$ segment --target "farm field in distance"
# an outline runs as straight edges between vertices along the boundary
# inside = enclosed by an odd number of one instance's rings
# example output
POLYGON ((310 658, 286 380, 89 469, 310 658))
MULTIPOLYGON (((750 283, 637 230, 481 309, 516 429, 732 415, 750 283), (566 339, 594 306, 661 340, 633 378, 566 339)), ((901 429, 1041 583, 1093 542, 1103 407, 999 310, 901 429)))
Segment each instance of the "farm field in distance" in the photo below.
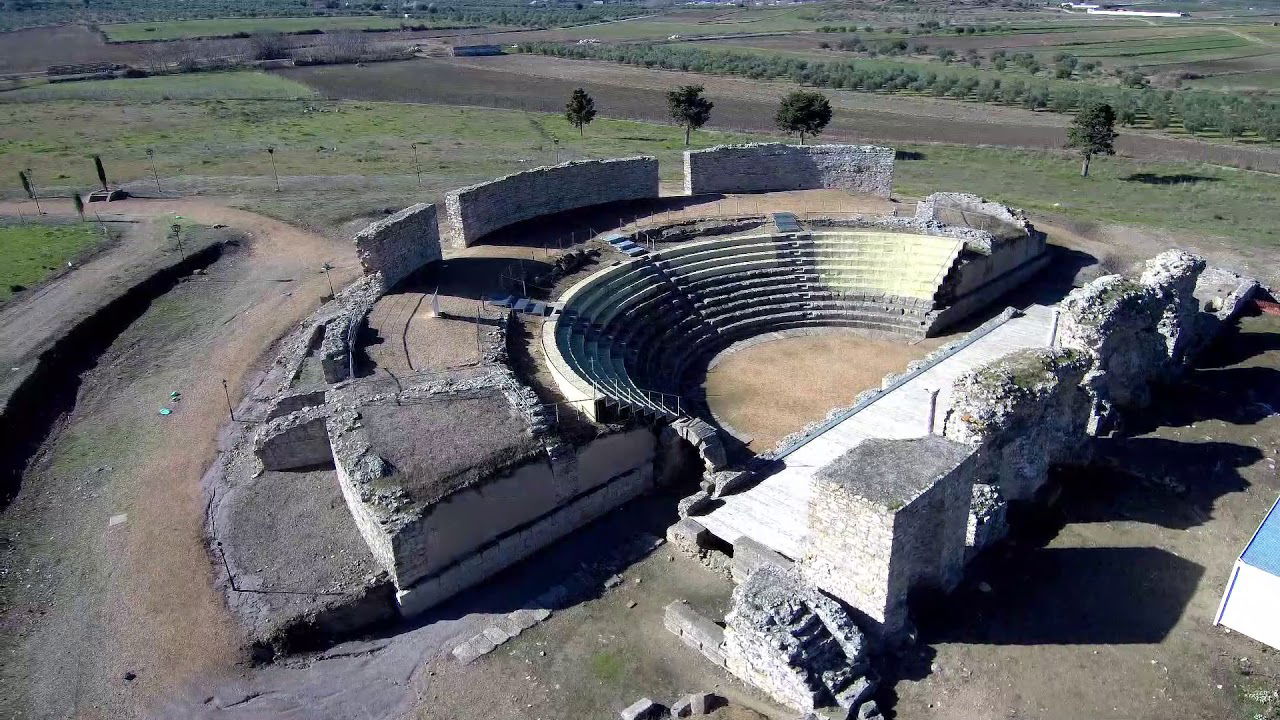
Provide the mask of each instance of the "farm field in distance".
MULTIPOLYGON (((0 177, 16 177, 17 170, 30 167, 43 187, 67 188, 93 182, 92 165, 80 147, 90 146, 100 153, 115 181, 147 180, 151 169, 144 150, 152 147, 161 179, 177 178, 192 187, 220 185, 219 178, 259 175, 271 168, 265 149, 273 146, 280 175, 306 177, 305 190, 323 184, 322 177, 353 173, 409 177, 413 170, 411 143, 418 143, 418 160, 432 186, 442 188, 561 159, 657 154, 665 182, 678 182, 682 135, 676 127, 607 118, 625 117, 659 98, 641 94, 600 95, 601 117, 580 140, 561 114, 386 102, 196 99, 142 102, 156 92, 131 89, 167 78, 111 81, 115 102, 45 101, 0 104, 0 177)), ((1095 177, 1082 180, 1072 159, 1064 153, 898 143, 910 153, 900 164, 898 183, 923 192, 939 176, 956 185, 977 183, 983 193, 1004 202, 1100 219, 1231 237, 1248 247, 1275 244, 1280 213, 1272 198, 1274 176, 1199 165, 1109 158, 1096 164, 1095 177)), ((355 200, 349 197, 323 209, 283 209, 282 218, 322 227, 355 200)), ((223 84, 210 86, 212 97, 234 93, 239 81, 245 94, 260 92, 264 75, 226 74, 223 84)), ((694 146, 776 137, 768 133, 697 132, 694 146)), ((758 106, 724 103, 719 113, 758 114, 758 106)), ((248 200, 257 207, 277 201, 270 196, 248 200)), ((732 128, 740 122, 732 116, 719 121, 732 128)), ((273 78, 288 89, 294 81, 273 78)))
POLYGON ((410 23, 400 17, 370 16, 343 16, 339 17, 277 17, 229 18, 202 20, 179 20, 163 22, 144 22, 102 25, 101 29, 110 42, 158 41, 214 37, 227 37, 239 34, 270 33, 299 33, 311 31, 330 32, 348 30, 374 30, 397 29, 407 24, 422 25, 429 27, 457 27, 451 23, 444 22, 437 24, 428 19, 415 20, 410 23))

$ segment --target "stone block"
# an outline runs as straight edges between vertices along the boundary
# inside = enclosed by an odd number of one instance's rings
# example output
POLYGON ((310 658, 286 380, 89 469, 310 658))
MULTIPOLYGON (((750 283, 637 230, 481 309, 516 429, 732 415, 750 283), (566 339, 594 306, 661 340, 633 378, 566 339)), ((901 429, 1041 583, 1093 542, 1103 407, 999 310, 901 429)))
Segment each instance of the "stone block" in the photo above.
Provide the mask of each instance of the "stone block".
POLYGON ((755 570, 762 565, 769 564, 784 570, 792 568, 794 563, 766 546, 747 536, 742 536, 734 546, 734 553, 731 566, 731 572, 735 582, 741 583, 755 570))
POLYGON ((688 555, 697 555, 706 544, 709 537, 709 531, 694 519, 685 517, 668 528, 666 534, 667 539, 675 548, 688 555))
POLYGON ((680 697, 671 707, 670 713, 672 717, 679 718, 708 715, 723 704, 723 698, 713 693, 699 692, 680 697))
POLYGON ((718 624, 695 610, 686 603, 676 601, 667 605, 664 612, 664 627, 681 638, 685 643, 696 649, 717 648, 724 642, 724 630, 718 624))
POLYGON ((619 716, 621 720, 658 720, 667 714, 665 708, 661 705, 648 698, 642 698, 620 712, 619 716))

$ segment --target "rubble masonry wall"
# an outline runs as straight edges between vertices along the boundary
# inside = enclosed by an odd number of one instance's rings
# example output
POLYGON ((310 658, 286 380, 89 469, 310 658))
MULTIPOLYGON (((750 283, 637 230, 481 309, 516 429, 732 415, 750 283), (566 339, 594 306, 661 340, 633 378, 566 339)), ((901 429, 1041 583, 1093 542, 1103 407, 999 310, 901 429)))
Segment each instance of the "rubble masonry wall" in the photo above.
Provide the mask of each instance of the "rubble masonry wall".
POLYGON ((426 575, 399 583, 401 611, 405 616, 415 614, 481 581, 653 487, 654 434, 647 429, 638 429, 598 439, 578 449, 577 458, 559 472, 521 472, 532 465, 546 467, 546 463, 531 463, 497 481, 463 491, 469 498, 458 504, 441 502, 421 521, 403 528, 400 533, 422 538, 424 567, 439 568, 426 575), (442 568, 433 559, 442 542, 455 560, 442 568), (529 484, 540 480, 548 487, 545 493, 529 484))
POLYGON ((758 192, 832 188, 887 197, 891 194, 895 152, 892 148, 867 145, 794 145, 779 143, 755 143, 738 145, 725 145, 684 153, 685 194, 758 192))
POLYGON ((426 264, 442 259, 436 207, 430 204, 416 204, 369 225, 354 236, 357 255, 366 275, 380 271, 389 287, 426 264))
POLYGON ((639 157, 569 162, 512 174, 490 181, 454 190, 446 195, 445 204, 446 219, 444 232, 447 243, 456 248, 468 246, 497 229, 532 218, 599 204, 659 197, 658 159, 650 156, 639 157))
POLYGON ((1077 351, 1043 349, 1026 350, 1006 355, 961 375, 952 386, 952 407, 943 423, 943 433, 947 438, 979 449, 974 480, 996 486, 1005 500, 1030 500, 1045 482, 1051 465, 1086 461, 1088 423, 1092 401, 1081 384, 1090 365, 1086 357, 1077 351))

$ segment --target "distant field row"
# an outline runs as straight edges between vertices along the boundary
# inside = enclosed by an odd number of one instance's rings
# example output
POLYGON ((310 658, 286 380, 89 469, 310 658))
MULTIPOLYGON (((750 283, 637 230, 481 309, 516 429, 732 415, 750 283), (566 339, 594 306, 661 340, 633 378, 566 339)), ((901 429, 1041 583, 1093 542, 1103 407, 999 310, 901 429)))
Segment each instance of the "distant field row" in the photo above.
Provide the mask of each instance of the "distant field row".
POLYGON ((115 79, 44 84, 0 93, 0 103, 23 103, 59 100, 87 100, 148 103, 172 100, 215 99, 283 99, 312 97, 315 93, 309 87, 278 76, 259 72, 242 71, 236 72, 189 74, 150 77, 133 79, 115 79))
POLYGON ((187 39, 209 37, 225 37, 240 33, 295 33, 319 30, 325 32, 344 30, 397 29, 407 24, 416 26, 447 27, 450 23, 435 23, 427 19, 404 19, 397 17, 373 16, 355 16, 349 17, 233 18, 128 23, 104 25, 100 27, 110 42, 187 39))
MULTIPOLYGON (((101 154, 113 182, 149 178, 148 148, 153 149, 162 185, 181 175, 191 188, 194 178, 268 177, 272 168, 265 150, 271 146, 280 175, 313 177, 318 192, 325 176, 414 177, 411 143, 415 143, 427 187, 445 188, 571 156, 600 157, 650 153, 659 156, 664 180, 674 182, 681 173, 682 132, 675 126, 599 118, 589 126, 583 141, 560 114, 396 103, 268 100, 177 100, 146 104, 59 101, 0 104, 0 177, 9 179, 3 191, 9 198, 18 195, 17 170, 31 168, 39 188, 86 188, 96 183, 90 154, 101 154)), ((917 194, 944 189, 963 189, 1016 205, 1063 212, 1094 220, 1123 222, 1230 237, 1239 245, 1280 247, 1280 206, 1275 201, 1275 176, 1186 163, 1151 163, 1118 158, 1099 159, 1090 179, 1079 178, 1076 161, 1065 153, 931 145, 901 144, 914 153, 900 163, 895 178, 902 193, 917 194)), ((771 137, 741 133, 696 132, 695 146, 771 137)), ((258 79, 228 74, 226 81, 242 78, 252 86, 258 79)), ((309 204, 312 221, 322 212, 309 204)))

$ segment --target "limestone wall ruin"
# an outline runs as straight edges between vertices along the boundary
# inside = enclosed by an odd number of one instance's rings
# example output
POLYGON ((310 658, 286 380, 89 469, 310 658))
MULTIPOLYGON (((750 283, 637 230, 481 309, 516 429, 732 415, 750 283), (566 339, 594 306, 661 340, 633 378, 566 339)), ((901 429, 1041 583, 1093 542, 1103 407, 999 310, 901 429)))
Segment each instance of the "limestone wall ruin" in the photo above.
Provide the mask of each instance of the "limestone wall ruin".
POLYGON ((395 284, 405 277, 427 264, 441 259, 441 252, 436 207, 430 204, 416 204, 367 226, 354 236, 357 255, 366 274, 380 272, 389 286, 395 284))
POLYGON ((461 485, 432 500, 411 493, 412 478, 392 477, 392 468, 373 449, 354 410, 336 413, 328 425, 340 487, 362 534, 378 562, 387 570, 399 589, 398 597, 403 615, 415 614, 486 578, 652 487, 655 435, 646 428, 607 435, 578 448, 558 444, 544 452, 461 485))
POLYGON ((952 407, 943 423, 944 434, 950 439, 980 448, 974 480, 996 486, 1004 500, 1030 500, 1047 479, 1050 466, 1067 462, 1081 463, 1087 460, 1087 431, 1092 401, 1081 385, 1090 363, 1082 353, 1067 350, 1033 349, 1006 355, 960 376, 952 388, 952 407))
POLYGON ((1094 398, 1094 429, 1114 419, 1119 410, 1145 407, 1150 401, 1150 383, 1172 379, 1189 361, 1188 348, 1203 346, 1203 340, 1197 336, 1205 327, 1195 293, 1197 279, 1206 266, 1203 258, 1181 251, 1169 250, 1148 261, 1140 278, 1135 280, 1118 275, 1104 276, 1072 292, 1063 300, 1060 344, 1086 355, 1091 365, 1082 382, 1094 398))
POLYGON ((454 190, 446 195, 445 204, 446 217, 445 236, 450 247, 465 247, 497 229, 532 218, 599 204, 659 197, 658 159, 649 156, 626 158, 567 162, 559 165, 538 168, 501 177, 494 180, 454 190))
POLYGON ((797 572, 765 564, 756 569, 733 591, 732 608, 725 618, 723 654, 726 666, 734 675, 759 688, 775 700, 802 712, 834 706, 853 713, 872 696, 877 682, 868 657, 868 641, 847 611, 839 604, 804 581, 797 572))
POLYGON ((891 193, 895 151, 891 148, 867 145, 794 145, 779 143, 755 143, 738 145, 725 145, 684 153, 685 194, 761 192, 829 188, 888 197, 891 193))

